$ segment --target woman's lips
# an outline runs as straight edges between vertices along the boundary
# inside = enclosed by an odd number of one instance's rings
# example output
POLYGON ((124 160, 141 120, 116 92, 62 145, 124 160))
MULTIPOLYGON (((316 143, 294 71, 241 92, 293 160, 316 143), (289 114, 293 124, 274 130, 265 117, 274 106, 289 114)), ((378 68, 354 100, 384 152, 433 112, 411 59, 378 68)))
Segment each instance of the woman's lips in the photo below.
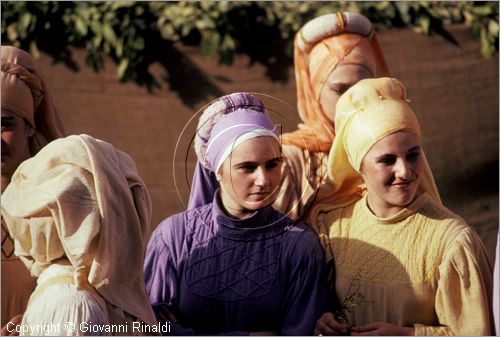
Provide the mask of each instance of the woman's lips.
POLYGON ((404 181, 395 182, 391 184, 393 187, 400 188, 406 188, 412 184, 415 180, 413 178, 412 180, 404 181))

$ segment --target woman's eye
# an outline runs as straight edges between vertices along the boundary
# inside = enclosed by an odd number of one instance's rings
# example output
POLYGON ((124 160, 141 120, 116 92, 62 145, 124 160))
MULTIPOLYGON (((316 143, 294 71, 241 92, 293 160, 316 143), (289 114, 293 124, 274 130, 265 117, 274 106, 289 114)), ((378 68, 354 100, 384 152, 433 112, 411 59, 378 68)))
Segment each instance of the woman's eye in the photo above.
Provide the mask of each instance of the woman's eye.
POLYGON ((396 160, 396 158, 391 156, 387 156, 382 158, 381 157, 378 162, 385 165, 389 166, 394 164, 396 160))
POLYGON ((13 129, 13 123, 11 122, 4 122, 2 121, 1 129, 4 130, 4 131, 13 129))
POLYGON ((339 96, 346 92, 349 88, 349 86, 345 85, 343 86, 337 87, 333 89, 339 96))
POLYGON ((273 161, 271 162, 266 164, 266 168, 268 169, 272 169, 277 168, 280 164, 282 162, 277 161, 273 161))
POLYGON ((244 172, 247 173, 253 172, 256 168, 256 166, 254 165, 242 165, 244 166, 240 166, 239 169, 244 172))
POLYGON ((408 161, 414 161, 418 159, 420 155, 420 153, 418 152, 412 152, 408 154, 406 158, 407 158, 408 161))

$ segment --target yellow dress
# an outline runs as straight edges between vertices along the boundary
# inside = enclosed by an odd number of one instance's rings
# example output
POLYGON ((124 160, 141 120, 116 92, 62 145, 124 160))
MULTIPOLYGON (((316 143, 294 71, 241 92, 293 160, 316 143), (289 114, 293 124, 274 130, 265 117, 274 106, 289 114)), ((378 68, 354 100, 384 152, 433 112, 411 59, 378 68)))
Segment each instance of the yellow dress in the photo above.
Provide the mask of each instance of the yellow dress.
POLYGON ((395 215, 384 219, 376 217, 369 209, 365 197, 346 207, 320 214, 318 221, 320 238, 326 253, 327 261, 334 259, 336 270, 335 288, 341 303, 350 298, 355 302, 346 313, 350 325, 357 326, 376 321, 383 321, 402 326, 414 326, 416 335, 491 335, 492 319, 491 305, 492 293, 492 268, 488 260, 483 246, 476 232, 459 217, 436 202, 425 192, 406 208, 395 215))

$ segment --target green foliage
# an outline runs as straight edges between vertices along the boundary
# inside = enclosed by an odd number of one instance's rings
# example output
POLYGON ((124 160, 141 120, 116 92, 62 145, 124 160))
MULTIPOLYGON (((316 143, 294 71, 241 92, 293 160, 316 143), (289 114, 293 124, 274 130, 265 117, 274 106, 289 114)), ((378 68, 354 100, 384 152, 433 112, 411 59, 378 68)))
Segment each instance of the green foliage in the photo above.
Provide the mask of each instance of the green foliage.
POLYGON ((110 56, 118 66, 118 77, 123 80, 132 80, 151 85, 152 78, 148 71, 149 65, 161 58, 163 63, 168 55, 159 55, 175 43, 198 46, 202 54, 206 56, 217 54, 221 63, 231 64, 236 53, 248 54, 252 62, 259 62, 267 67, 269 76, 273 79, 283 79, 292 61, 294 35, 305 22, 321 14, 347 10, 364 14, 379 27, 412 27, 419 32, 427 34, 437 33, 446 35, 443 25, 457 23, 466 23, 480 43, 483 56, 492 57, 498 49, 498 2, 415 2, 399 1, 358 2, 354 1, 324 2, 308 1, 304 2, 214 1, 190 2, 135 2, 127 1, 93 2, 30 2, 2 1, 2 38, 5 43, 27 48, 36 56, 40 48, 56 57, 65 57, 69 45, 87 49, 86 64, 97 71, 102 67, 104 55, 110 56))

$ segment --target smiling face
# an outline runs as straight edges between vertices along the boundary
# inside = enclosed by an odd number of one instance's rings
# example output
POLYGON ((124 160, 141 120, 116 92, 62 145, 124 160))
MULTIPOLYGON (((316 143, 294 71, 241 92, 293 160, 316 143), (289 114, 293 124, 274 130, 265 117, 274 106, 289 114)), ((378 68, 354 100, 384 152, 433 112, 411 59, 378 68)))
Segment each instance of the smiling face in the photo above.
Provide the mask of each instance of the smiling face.
POLYGON ((25 121, 25 120, 8 110, 2 109, 1 114, 1 164, 2 186, 2 190, 6 187, 13 173, 22 162, 30 157, 29 138, 33 135, 34 131, 25 121))
POLYGON ((268 136, 263 136, 250 139, 237 146, 229 157, 224 162, 217 176, 221 190, 221 198, 223 206, 227 213, 237 218, 243 218, 249 215, 256 210, 266 207, 273 203, 279 190, 279 185, 281 178, 281 164, 282 160, 281 147, 277 140, 268 136))
POLYGON ((344 92, 359 81, 366 78, 373 77, 373 75, 367 67, 355 64, 340 64, 329 74, 320 94, 320 103, 323 110, 332 121, 335 119, 336 105, 339 98, 344 92))
POLYGON ((368 204, 373 213, 380 217, 387 217, 395 214, 413 201, 415 197, 419 183, 422 164, 420 142, 415 134, 407 132, 396 132, 378 141, 370 150, 363 159, 360 172, 367 186, 368 194, 368 204))

